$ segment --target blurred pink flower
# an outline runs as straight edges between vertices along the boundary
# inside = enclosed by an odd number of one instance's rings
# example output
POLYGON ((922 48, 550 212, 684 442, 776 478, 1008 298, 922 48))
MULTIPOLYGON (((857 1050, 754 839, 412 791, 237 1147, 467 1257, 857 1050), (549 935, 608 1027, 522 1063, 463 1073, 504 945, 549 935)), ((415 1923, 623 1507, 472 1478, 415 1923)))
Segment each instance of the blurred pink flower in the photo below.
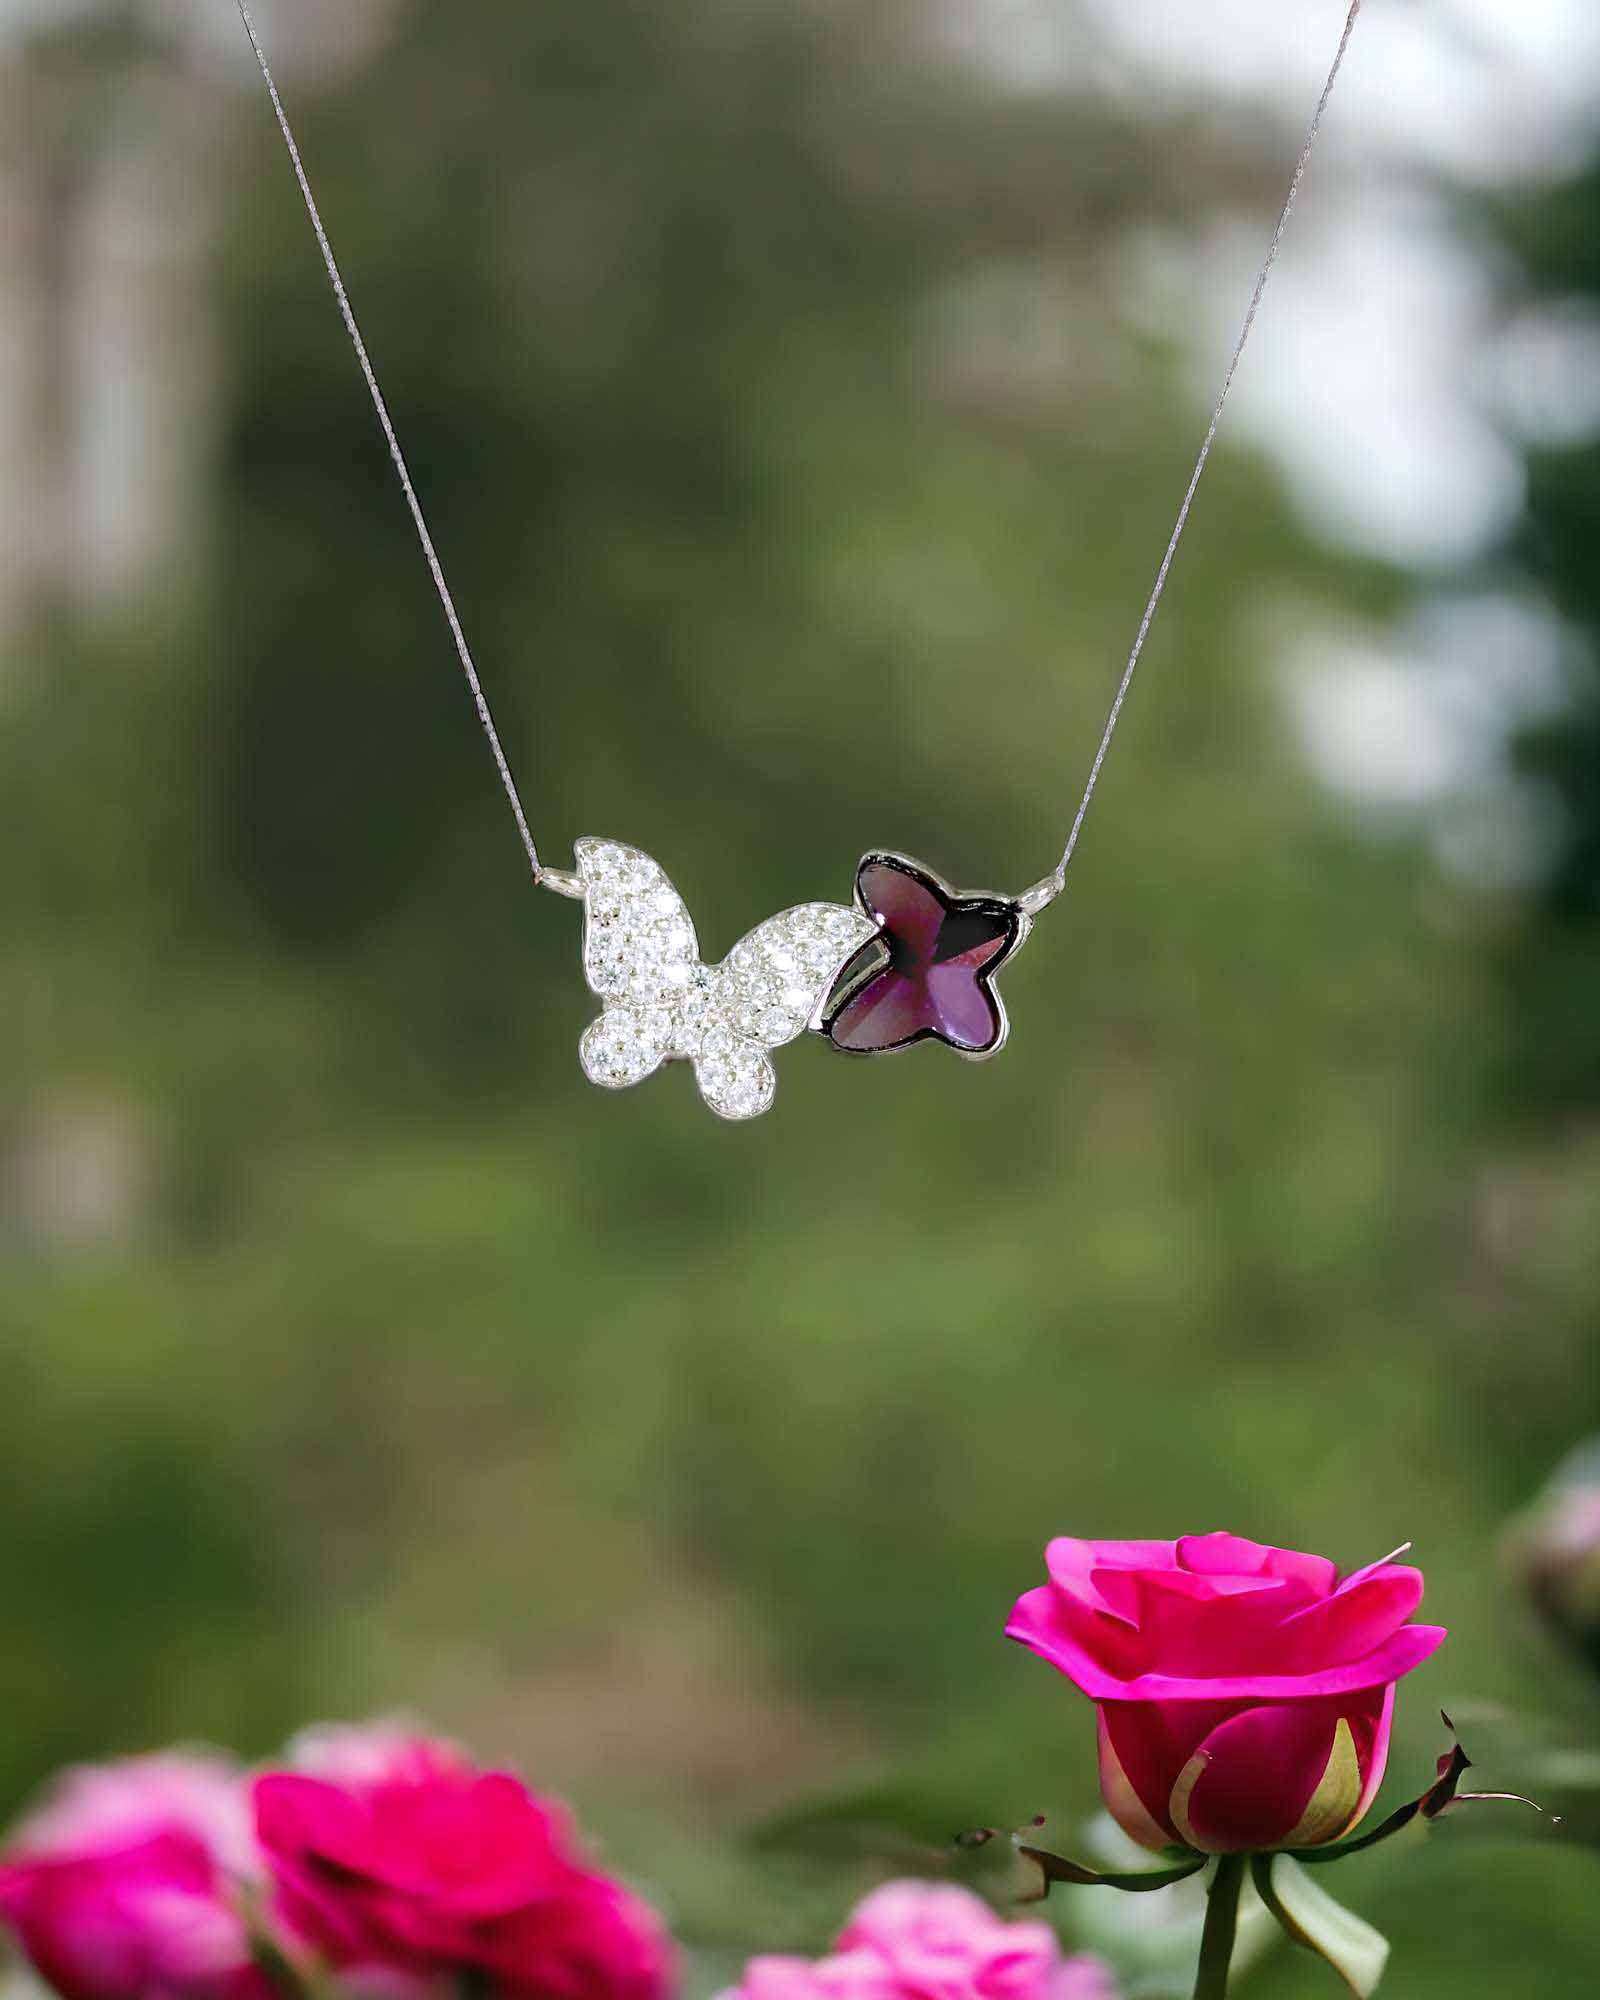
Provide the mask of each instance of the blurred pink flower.
POLYGON ((563 1812, 505 1772, 481 1772, 453 1747, 382 1724, 363 1730, 322 1730, 302 1738, 294 1751, 299 1768, 265 1773, 253 1785, 258 1834, 275 1884, 278 1913, 290 1931, 365 1985, 384 1972, 417 1978, 472 1974, 497 1993, 557 2000, 661 2000, 672 1983, 672 1952, 660 1922, 643 1903, 585 1861, 563 1812))
POLYGON ((421 1725, 408 1717, 395 1716, 357 1724, 319 1723, 301 1731, 288 1743, 286 1763, 298 1773, 353 1787, 373 1787, 384 1783, 423 1782, 440 1775, 470 1775, 472 1768, 467 1752, 447 1740, 428 1736, 421 1725))
POLYGON ((252 1961, 238 1893, 260 1872, 245 1790, 234 1770, 219 1758, 171 1753, 68 1771, 45 1801, 17 1827, 0 1862, 0 1914, 44 1980, 67 2000, 268 2000, 267 1984, 252 1961))
POLYGON ((1054 1930, 1043 1921, 1005 1921, 972 1893, 955 1886, 909 1880, 890 1883, 867 1896, 847 1921, 832 1954, 818 1960, 768 1955, 749 1960, 739 1986, 723 2000, 1116 2000, 1116 1988, 1101 1961, 1087 1956, 1064 1957, 1054 1930))
POLYGON ((1514 1576, 1553 1634, 1573 1648, 1592 1668, 1600 1672, 1600 1441, 1590 1440, 1562 1465, 1543 1493, 1514 1525, 1506 1540, 1506 1552, 1514 1576))
POLYGON ((1133 1839, 1157 1849, 1177 1842, 1208 1853, 1323 1845, 1349 1832, 1367 1811, 1381 1783, 1387 1759, 1396 1682, 1427 1659, 1447 1636, 1441 1628, 1408 1623, 1424 1591, 1420 1571, 1385 1560, 1343 1578, 1326 1559, 1213 1533, 1169 1542, 1087 1542, 1059 1537, 1045 1552, 1051 1581, 1019 1598, 1006 1631, 1066 1674, 1098 1706, 1102 1790, 1108 1809, 1133 1839))
POLYGON ((754 1957, 747 1962, 740 1985, 721 1996, 721 2000, 900 2000, 900 1990, 886 1961, 876 1951, 857 1949, 812 1960, 797 1956, 771 1954, 754 1957))

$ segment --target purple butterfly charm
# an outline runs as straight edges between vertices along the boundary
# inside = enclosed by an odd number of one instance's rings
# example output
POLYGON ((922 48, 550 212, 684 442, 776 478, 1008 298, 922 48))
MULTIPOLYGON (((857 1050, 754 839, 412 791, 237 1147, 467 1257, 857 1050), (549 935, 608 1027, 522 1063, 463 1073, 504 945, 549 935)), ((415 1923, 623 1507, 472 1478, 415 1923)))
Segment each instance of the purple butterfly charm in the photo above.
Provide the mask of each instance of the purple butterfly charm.
POLYGON ((879 929, 845 965, 822 1012, 819 1027, 836 1048, 853 1053, 881 1053, 933 1038, 974 1059, 996 1054, 1007 1036, 1007 1018, 993 979, 1027 936, 1032 920, 1019 902, 993 894, 960 895, 927 867, 895 852, 872 852, 858 866, 855 894, 859 908, 879 929))

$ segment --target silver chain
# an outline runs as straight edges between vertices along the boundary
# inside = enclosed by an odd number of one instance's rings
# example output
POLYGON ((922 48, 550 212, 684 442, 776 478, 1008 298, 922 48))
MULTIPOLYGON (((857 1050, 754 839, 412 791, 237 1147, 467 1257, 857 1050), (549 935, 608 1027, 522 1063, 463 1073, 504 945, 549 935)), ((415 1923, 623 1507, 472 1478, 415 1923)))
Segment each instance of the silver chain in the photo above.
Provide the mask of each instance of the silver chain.
POLYGON ((246 1, 235 1, 269 96, 334 294, 372 401, 472 697, 536 883, 546 875, 529 824, 400 445, 308 179, 298 147, 246 1))
MULTIPOLYGON (((235 1, 269 96, 343 322, 360 366, 472 697, 536 883, 569 895, 576 889, 575 877, 543 865, 402 451, 306 173, 301 155, 246 0, 235 1)), ((1062 854, 1053 871, 1023 893, 1020 902, 1032 916, 1059 895, 1170 572, 1245 347, 1363 3, 1351 0, 1340 40, 1248 304, 1223 382, 1122 674, 1062 854)))
POLYGON ((1113 699, 1064 848, 1054 870, 1024 894, 1022 902, 1032 915, 1059 895, 1137 667, 1143 651, 1219 427, 1220 421, 1316 141, 1363 2, 1351 0, 1337 49, 1297 162, 1224 376, 1223 382, 1113 699))

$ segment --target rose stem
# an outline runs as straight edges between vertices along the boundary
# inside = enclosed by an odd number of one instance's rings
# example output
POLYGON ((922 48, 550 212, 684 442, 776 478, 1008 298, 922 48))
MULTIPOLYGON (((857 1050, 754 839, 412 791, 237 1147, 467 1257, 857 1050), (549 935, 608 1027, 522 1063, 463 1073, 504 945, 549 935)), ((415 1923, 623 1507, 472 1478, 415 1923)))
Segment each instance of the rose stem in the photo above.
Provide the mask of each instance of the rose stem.
POLYGON ((1243 1855, 1227 1854, 1220 1856, 1208 1892, 1194 2000, 1225 2000, 1237 1926, 1238 1905, 1247 1863, 1243 1855))

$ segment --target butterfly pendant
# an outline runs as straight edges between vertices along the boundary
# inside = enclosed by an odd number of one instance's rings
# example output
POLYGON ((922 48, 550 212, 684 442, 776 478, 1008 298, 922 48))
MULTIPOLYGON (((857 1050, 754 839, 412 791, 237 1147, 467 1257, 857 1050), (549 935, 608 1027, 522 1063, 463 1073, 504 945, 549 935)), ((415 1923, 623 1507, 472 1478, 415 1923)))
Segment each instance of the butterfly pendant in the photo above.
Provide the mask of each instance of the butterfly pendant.
POLYGON ((874 923, 874 943, 847 963, 818 1025, 834 1047, 853 1054, 879 1054, 933 1039, 970 1059, 981 1060, 998 1052, 1008 1036, 1007 1016, 994 978, 1028 936, 1032 919, 1024 900, 987 893, 958 893, 930 868, 904 854, 883 850, 868 853, 858 866, 856 904, 874 923))
POLYGON ((580 1062, 590 1081, 611 1089, 637 1084, 669 1059, 691 1062, 702 1098, 713 1112, 726 1119, 746 1119, 764 1112, 772 1102, 777 1078, 769 1053, 815 1025, 842 969, 878 927, 861 909, 825 903, 802 904, 767 920, 748 933, 716 967, 701 964, 696 933, 686 907, 659 864, 643 852, 612 840, 586 838, 575 843, 576 872, 585 907, 583 966, 588 983, 605 1005, 580 1039, 580 1062))

